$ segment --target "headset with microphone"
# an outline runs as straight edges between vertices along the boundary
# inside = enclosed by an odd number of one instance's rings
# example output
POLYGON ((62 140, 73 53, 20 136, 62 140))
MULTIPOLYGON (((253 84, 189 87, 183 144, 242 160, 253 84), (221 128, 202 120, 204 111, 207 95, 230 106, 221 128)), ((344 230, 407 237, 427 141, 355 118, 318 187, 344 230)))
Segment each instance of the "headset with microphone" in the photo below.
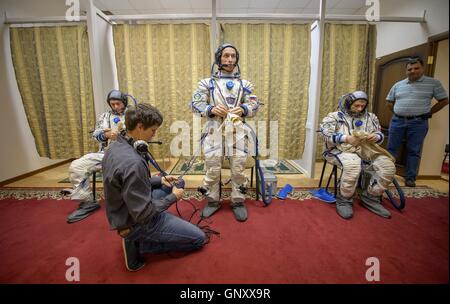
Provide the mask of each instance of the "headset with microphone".
MULTIPOLYGON (((165 177, 168 175, 159 165, 155 159, 152 155, 148 148, 150 143, 151 144, 162 144, 162 142, 160 141, 153 141, 147 142, 143 140, 138 140, 134 141, 134 140, 130 138, 133 147, 147 162, 151 163, 154 168, 160 173, 163 179, 164 177, 169 184, 173 184, 172 183, 168 181, 165 177)), ((185 182, 181 175, 177 181, 173 183, 174 186, 178 188, 183 188, 183 190, 185 186, 185 182)))
POLYGON ((223 43, 223 44, 219 46, 214 55, 214 62, 211 67, 211 76, 215 75, 216 73, 222 77, 223 78, 227 78, 227 76, 223 77, 220 71, 225 67, 232 66, 235 68, 237 68, 237 72, 233 74, 231 78, 240 78, 240 67, 238 63, 239 61, 239 52, 235 46, 229 43, 223 43), (224 49, 229 47, 235 49, 236 55, 236 63, 231 65, 226 64, 222 64, 221 61, 222 54, 224 49), (214 67, 217 66, 218 70, 215 74, 214 70, 214 67))
POLYGON ((119 100, 123 102, 126 108, 128 105, 128 99, 126 98, 130 97, 133 101, 134 105, 136 106, 138 103, 136 99, 133 95, 126 93, 121 92, 120 90, 116 90, 114 89, 109 92, 107 96, 107 102, 111 107, 110 102, 112 100, 119 100))
POLYGON ((364 100, 367 102, 365 107, 364 108, 361 113, 363 114, 366 112, 368 105, 368 97, 366 93, 362 91, 356 91, 354 92, 348 93, 343 95, 339 98, 338 109, 345 108, 348 113, 350 113, 352 104, 357 100, 364 100))

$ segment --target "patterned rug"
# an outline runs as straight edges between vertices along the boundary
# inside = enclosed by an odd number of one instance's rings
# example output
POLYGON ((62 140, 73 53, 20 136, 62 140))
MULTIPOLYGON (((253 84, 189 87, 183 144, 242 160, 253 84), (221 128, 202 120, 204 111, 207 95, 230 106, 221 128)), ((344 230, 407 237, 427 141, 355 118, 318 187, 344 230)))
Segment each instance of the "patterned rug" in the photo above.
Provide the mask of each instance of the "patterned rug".
MULTIPOLYGON (((62 188, 8 188, 0 188, 0 200, 10 198, 21 200, 24 199, 47 199, 47 198, 59 200, 70 200, 69 197, 61 192, 62 188)), ((424 198, 431 197, 435 198, 442 197, 448 197, 448 192, 443 192, 424 186, 421 186, 413 188, 405 187, 403 189, 406 198, 424 198)), ((317 188, 307 188, 299 187, 294 189, 294 191, 288 195, 288 198, 295 200, 304 200, 313 198, 309 190, 317 188)), ((186 199, 192 199, 203 200, 204 198, 202 194, 193 189, 186 189, 183 198, 186 199)), ((223 188, 222 198, 226 200, 230 198, 231 192, 229 188, 223 188)), ((255 189, 249 189, 246 196, 253 199, 256 199, 255 189)), ((100 199, 104 199, 103 191, 101 188, 96 191, 96 197, 100 199)), ((397 193, 394 190, 393 193, 397 193)))
MULTIPOLYGON (((270 172, 274 174, 303 174, 288 160, 279 160, 278 162, 270 163, 266 162, 268 161, 261 160, 260 163, 263 168, 264 172, 270 172)), ((192 166, 185 175, 204 175, 205 173, 204 159, 197 158, 192 166)), ((172 175, 181 175, 186 171, 188 164, 189 159, 180 158, 176 164, 173 168, 170 173, 172 175)))

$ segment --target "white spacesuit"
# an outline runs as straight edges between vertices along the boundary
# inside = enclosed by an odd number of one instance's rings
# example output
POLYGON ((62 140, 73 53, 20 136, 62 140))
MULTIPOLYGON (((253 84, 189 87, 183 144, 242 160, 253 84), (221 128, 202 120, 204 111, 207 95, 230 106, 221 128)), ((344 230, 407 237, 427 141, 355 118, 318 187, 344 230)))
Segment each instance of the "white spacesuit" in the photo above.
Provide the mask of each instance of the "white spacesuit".
POLYGON ((374 114, 367 111, 368 98, 366 93, 358 91, 341 96, 337 112, 330 113, 325 117, 320 125, 320 136, 325 140, 325 149, 323 156, 329 162, 343 169, 341 174, 339 192, 336 198, 336 205, 339 215, 345 218, 350 218, 353 213, 351 207, 351 199, 354 194, 361 171, 362 165, 368 172, 372 172, 370 181, 367 187, 362 193, 361 198, 365 207, 377 214, 386 217, 390 217, 389 212, 381 206, 381 196, 392 181, 395 173, 394 159, 387 151, 378 146, 384 139, 378 119, 374 114), (348 137, 366 137, 371 135, 374 141, 361 140, 356 145, 348 142, 348 137), (358 100, 364 108, 360 111, 354 110, 352 106, 358 100))
POLYGON ((202 211, 202 217, 207 218, 220 208, 219 185, 223 156, 227 157, 230 162, 232 188, 231 199, 231 206, 238 221, 246 221, 247 213, 243 203, 245 196, 242 192, 242 187, 247 187, 247 179, 244 172, 248 152, 248 137, 242 121, 242 117, 253 117, 256 113, 260 104, 256 96, 252 94, 253 85, 248 81, 240 78, 239 71, 233 74, 234 68, 238 66, 239 53, 235 47, 229 44, 222 44, 215 53, 215 63, 218 67, 218 71, 213 74, 211 78, 201 80, 192 98, 191 107, 194 112, 208 119, 206 130, 207 134, 202 146, 205 156, 205 163, 206 173, 203 185, 207 192, 208 206, 202 211), (236 51, 236 58, 233 70, 224 68, 225 64, 222 58, 222 52, 230 47, 236 51), (242 110, 242 116, 236 115, 229 112, 225 117, 220 117, 213 114, 212 109, 222 104, 229 111, 239 106, 242 110))
POLYGON ((72 200, 77 200, 81 202, 79 208, 72 213, 67 219, 68 223, 76 222, 86 217, 101 206, 93 198, 93 194, 90 188, 90 183, 89 178, 94 171, 100 171, 105 148, 107 147, 111 140, 105 136, 105 130, 110 130, 114 132, 118 132, 125 127, 124 114, 124 110, 127 104, 126 95, 117 90, 113 90, 108 95, 107 102, 112 109, 101 114, 97 120, 95 129, 92 135, 99 143, 99 151, 95 153, 89 153, 73 161, 69 168, 69 178, 73 188, 70 196, 72 200), (123 106, 120 111, 115 111, 111 106, 111 100, 118 100, 122 102, 123 106))

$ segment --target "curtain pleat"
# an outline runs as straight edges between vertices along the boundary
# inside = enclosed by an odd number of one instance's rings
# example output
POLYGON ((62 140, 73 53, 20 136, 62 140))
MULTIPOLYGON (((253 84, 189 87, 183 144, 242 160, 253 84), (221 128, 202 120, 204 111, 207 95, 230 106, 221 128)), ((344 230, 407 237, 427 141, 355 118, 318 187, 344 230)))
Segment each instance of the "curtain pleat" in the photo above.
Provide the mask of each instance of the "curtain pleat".
MULTIPOLYGON (((374 25, 362 24, 335 24, 325 23, 322 71, 321 93, 319 121, 321 121, 328 113, 336 111, 340 96, 353 91, 360 90, 365 91, 369 97, 369 109, 371 109, 371 102, 373 94, 375 57, 376 45, 376 28, 374 25)), ((317 142, 318 146, 316 157, 318 159, 322 159, 323 145, 323 141, 319 138, 317 142)))
MULTIPOLYGON (((303 152, 305 137, 305 128, 308 105, 308 91, 310 75, 310 24, 232 24, 222 23, 221 41, 234 44, 238 48, 240 55, 239 62, 242 78, 251 81, 254 86, 254 92, 264 104, 254 119, 258 125, 262 122, 265 126, 267 144, 274 145, 278 138, 278 158, 289 159, 299 159, 303 152), (278 124, 278 132, 271 132, 271 121, 278 124)), ((260 142, 260 150, 264 151, 263 142, 260 142)), ((262 138, 262 134, 258 132, 258 137, 262 138)))
POLYGON ((17 28, 10 28, 12 58, 18 85, 30 129, 34 137, 37 150, 40 156, 56 159, 75 158, 96 150, 97 146, 89 131, 95 127, 95 119, 87 31, 84 25, 68 26, 17 28))
POLYGON ((152 146, 152 152, 156 158, 163 158, 171 156, 170 149, 170 143, 176 134, 170 134, 170 126, 177 121, 185 121, 191 129, 193 122, 193 114, 188 105, 200 79, 210 77, 210 41, 209 25, 199 23, 197 24, 164 24, 116 25, 113 28, 119 84, 120 89, 135 96, 139 102, 144 102, 152 104, 160 110, 164 117, 163 125, 158 129, 157 137, 165 143, 160 146, 152 146))

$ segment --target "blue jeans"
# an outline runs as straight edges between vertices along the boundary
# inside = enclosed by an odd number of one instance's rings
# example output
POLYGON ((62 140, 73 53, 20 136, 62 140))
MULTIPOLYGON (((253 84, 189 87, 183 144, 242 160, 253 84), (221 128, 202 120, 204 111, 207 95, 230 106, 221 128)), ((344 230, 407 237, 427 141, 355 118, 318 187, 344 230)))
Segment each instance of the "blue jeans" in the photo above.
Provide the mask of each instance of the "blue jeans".
MULTIPOLYGON (((206 237, 203 231, 196 226, 166 211, 156 215, 150 222, 143 225, 137 225, 126 239, 139 241, 141 253, 159 253, 179 251, 189 251, 202 248, 206 241, 206 237)), ((152 199, 159 199, 171 193, 171 189, 167 187, 152 190, 152 199)))
POLYGON ((403 118, 400 118, 394 115, 391 120, 389 128, 389 133, 388 150, 394 157, 398 156, 399 149, 403 140, 406 139, 406 150, 407 154, 405 179, 415 181, 421 156, 421 151, 424 140, 428 130, 428 120, 419 118, 412 119, 408 120, 403 118))

